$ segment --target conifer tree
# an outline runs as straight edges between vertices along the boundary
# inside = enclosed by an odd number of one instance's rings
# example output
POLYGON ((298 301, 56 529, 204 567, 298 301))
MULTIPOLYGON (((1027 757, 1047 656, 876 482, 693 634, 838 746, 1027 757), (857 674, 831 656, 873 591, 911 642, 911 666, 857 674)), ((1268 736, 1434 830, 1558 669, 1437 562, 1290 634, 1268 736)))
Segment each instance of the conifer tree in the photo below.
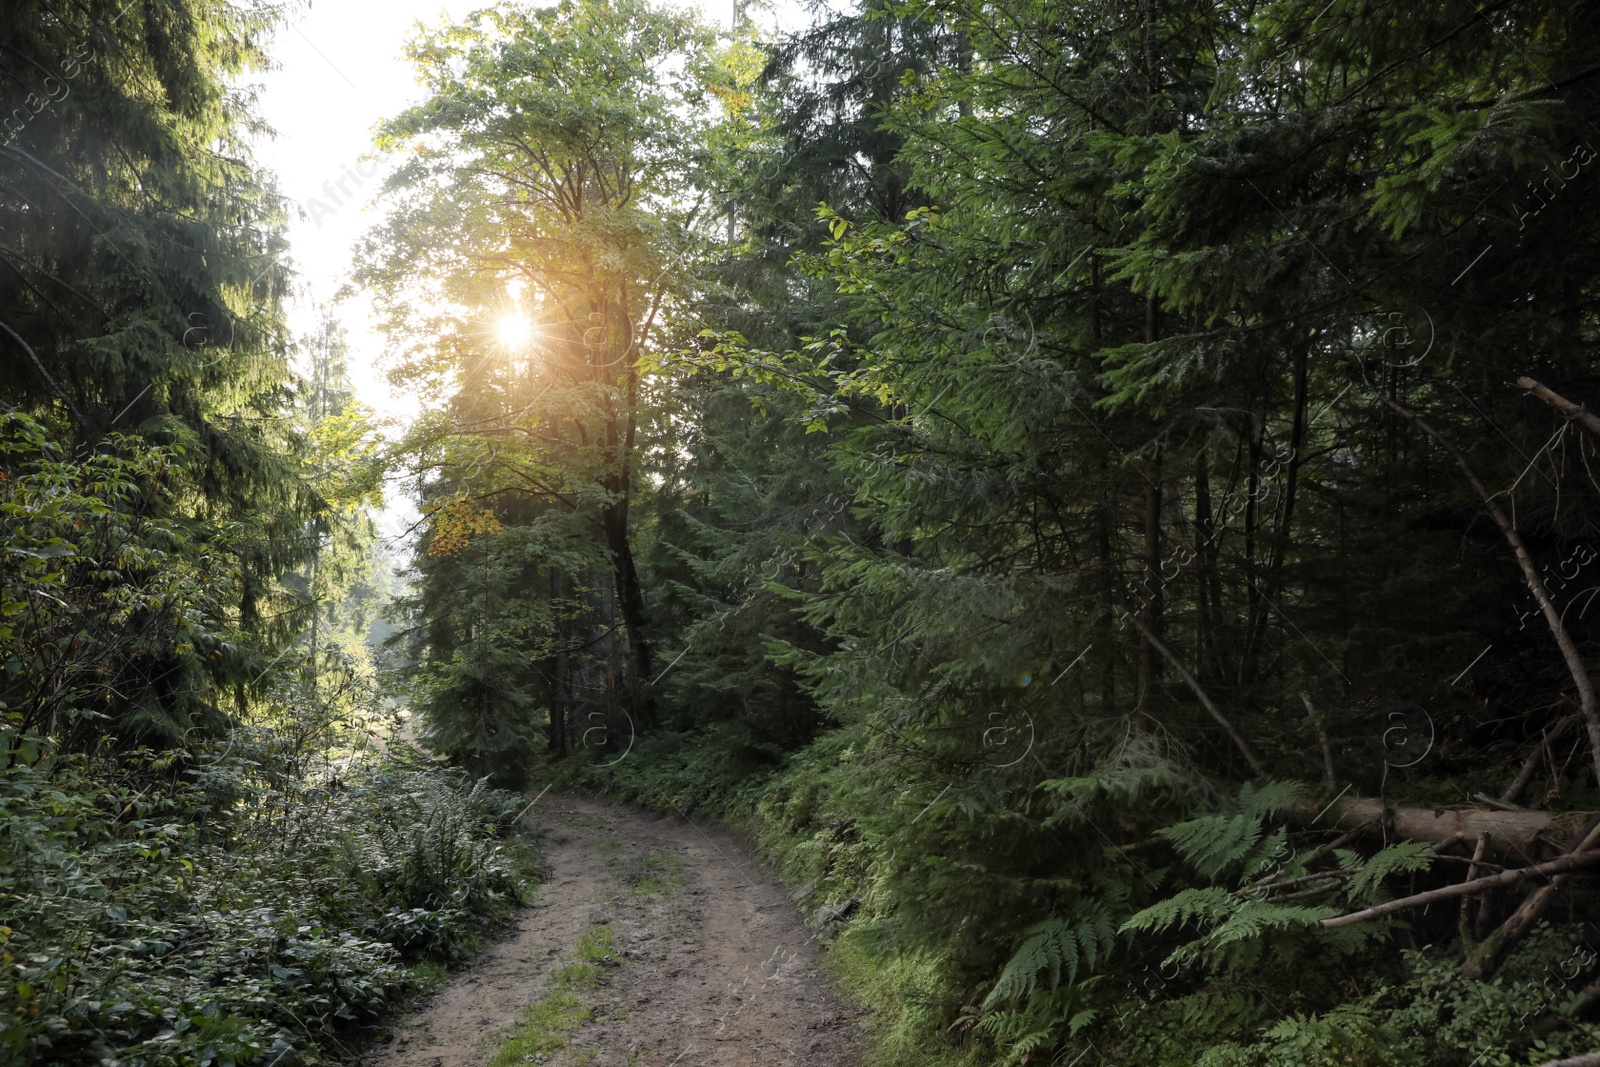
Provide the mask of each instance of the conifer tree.
POLYGON ((223 707, 242 711, 253 682, 291 633, 272 608, 277 576, 307 556, 301 525, 324 506, 300 474, 297 441, 281 419, 292 388, 279 298, 286 283, 280 200, 251 160, 246 141, 253 127, 249 95, 237 80, 260 66, 277 11, 218 2, 170 6, 97 1, 77 5, 13 4, 0 38, 0 268, 10 280, 0 288, 0 403, 37 419, 73 459, 122 452, 114 436, 131 433, 156 446, 172 446, 171 496, 158 491, 134 507, 185 520, 190 550, 229 555, 239 572, 232 611, 251 639, 217 645, 202 663, 208 683, 196 684, 181 655, 149 652, 127 668, 156 687, 126 731, 170 742, 201 722, 215 727, 223 707))

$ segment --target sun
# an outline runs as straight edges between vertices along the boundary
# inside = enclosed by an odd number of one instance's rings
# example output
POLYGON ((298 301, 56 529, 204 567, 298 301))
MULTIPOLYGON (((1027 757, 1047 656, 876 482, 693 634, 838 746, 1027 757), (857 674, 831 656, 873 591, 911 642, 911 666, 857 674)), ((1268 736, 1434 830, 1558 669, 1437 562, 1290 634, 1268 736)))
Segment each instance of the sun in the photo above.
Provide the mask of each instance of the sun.
POLYGON ((526 318, 518 314, 508 313, 499 319, 496 328, 497 335, 502 345, 509 349, 519 349, 526 346, 531 339, 532 333, 530 324, 526 318))

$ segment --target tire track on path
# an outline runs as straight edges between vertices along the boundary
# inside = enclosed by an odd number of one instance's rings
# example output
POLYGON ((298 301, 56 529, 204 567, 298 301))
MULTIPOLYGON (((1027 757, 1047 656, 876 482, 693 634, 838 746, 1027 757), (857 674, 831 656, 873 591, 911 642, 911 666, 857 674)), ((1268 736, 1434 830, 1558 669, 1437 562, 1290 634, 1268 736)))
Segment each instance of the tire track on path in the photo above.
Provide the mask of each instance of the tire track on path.
POLYGON ((586 797, 549 795, 533 811, 550 877, 518 920, 515 934, 487 949, 477 966, 457 977, 420 1010, 397 1023, 393 1042, 373 1049, 364 1062, 372 1067, 486 1067, 526 1007, 548 992, 553 971, 570 959, 583 932, 602 925, 612 933, 616 966, 602 966, 597 987, 583 992, 593 1015, 570 1034, 567 1047, 532 1062, 554 1067, 739 1067, 862 1067, 862 1013, 843 1004, 828 985, 812 935, 780 884, 770 879, 743 846, 721 827, 656 815, 586 797))

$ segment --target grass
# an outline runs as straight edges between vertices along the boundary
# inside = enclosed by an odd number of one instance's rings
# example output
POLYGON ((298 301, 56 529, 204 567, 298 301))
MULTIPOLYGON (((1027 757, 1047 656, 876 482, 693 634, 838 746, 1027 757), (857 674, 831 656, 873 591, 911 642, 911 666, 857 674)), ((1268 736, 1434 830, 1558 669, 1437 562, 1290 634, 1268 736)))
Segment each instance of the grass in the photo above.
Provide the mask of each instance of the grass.
POLYGON ((411 965, 408 969, 412 989, 417 996, 425 996, 437 991, 447 982, 450 974, 449 966, 441 962, 424 960, 411 965))
POLYGON ((962 1050, 943 1039, 928 991, 939 988, 944 969, 936 958, 907 953, 886 958, 869 950, 852 931, 830 944, 824 966, 857 1002, 867 1007, 875 1023, 869 1037, 874 1052, 868 1060, 877 1067, 977 1067, 985 1061, 977 1049, 962 1050))
POLYGON ((635 871, 630 871, 628 880, 633 893, 639 895, 659 895, 669 898, 675 898, 681 894, 686 884, 682 862, 677 856, 659 853, 651 853, 646 856, 635 871))
POLYGON ((591 1018, 593 1009, 583 994, 598 986, 600 966, 611 962, 614 936, 608 926, 596 925, 585 931, 578 941, 575 961, 556 969, 550 976, 549 989, 540 999, 523 1011, 515 1031, 490 1060, 490 1067, 513 1067, 547 1062, 552 1055, 568 1047, 570 1034, 591 1018))

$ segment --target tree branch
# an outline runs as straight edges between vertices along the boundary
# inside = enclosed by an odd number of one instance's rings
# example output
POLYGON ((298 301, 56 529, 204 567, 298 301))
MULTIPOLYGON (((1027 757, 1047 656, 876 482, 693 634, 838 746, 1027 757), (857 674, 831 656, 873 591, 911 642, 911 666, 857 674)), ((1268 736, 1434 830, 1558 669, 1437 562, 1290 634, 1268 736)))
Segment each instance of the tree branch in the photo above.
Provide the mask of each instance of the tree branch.
POLYGON ((1324 784, 1331 794, 1335 789, 1337 781, 1334 767, 1329 739, 1324 725, 1308 694, 1302 693, 1301 696, 1318 740, 1322 755, 1324 767, 1324 784))
MULTIPOLYGON (((1468 954, 1463 967, 1463 974, 1472 979, 1483 980, 1493 973, 1516 945, 1524 938, 1548 907, 1561 887, 1568 879, 1567 875, 1559 874, 1529 894, 1515 912, 1468 954)), ((1583 853, 1600 841, 1600 816, 1595 816, 1573 840, 1566 851, 1568 857, 1583 853)))
POLYGON ((1560 719, 1547 730, 1541 732, 1541 736, 1537 744, 1532 747, 1517 775, 1499 799, 1501 803, 1509 804, 1514 803, 1523 790, 1532 779, 1537 770, 1540 757, 1546 753, 1549 744, 1563 736, 1577 721, 1577 716, 1569 715, 1560 719))
POLYGON ((1583 405, 1577 404, 1556 393, 1532 378, 1524 376, 1516 379, 1514 384, 1559 411, 1570 420, 1576 421, 1591 433, 1600 436, 1600 418, 1589 412, 1583 405))
MULTIPOLYGON (((1461 901, 1458 922, 1458 927, 1463 944, 1469 946, 1476 947, 1472 937, 1473 897, 1465 895, 1461 901)), ((1484 860, 1490 836, 1489 832, 1485 831, 1479 834, 1465 880, 1470 882, 1479 877, 1479 866, 1484 860)))
POLYGON ((40 374, 65 405, 82 428, 87 429, 87 421, 67 394, 50 374, 38 356, 26 340, 6 323, 0 321, 0 327, 23 348, 40 374))
MULTIPOLYGON (((1600 862, 1600 851, 1581 850, 1547 862, 1455 884, 1386 902, 1360 911, 1321 920, 1321 926, 1331 929, 1354 925, 1404 910, 1458 897, 1472 895, 1507 886, 1532 878, 1547 877, 1573 871, 1600 862)), ((1600 831, 1598 827, 1588 838, 1594 838, 1600 831)))
POLYGON ((1432 438, 1454 458, 1511 547, 1527 583, 1546 619, 1579 695, 1581 712, 1586 722, 1596 776, 1600 780, 1600 705, 1586 667, 1515 525, 1494 499, 1467 461, 1463 453, 1439 434, 1426 420, 1401 405, 1385 393, 1376 392, 1378 399, 1432 438))
POLYGON ((1130 614, 1126 618, 1149 642, 1151 646, 1164 656, 1196 695, 1211 716, 1228 734, 1255 775, 1260 778, 1264 773, 1252 751, 1230 722, 1219 710, 1193 676, 1173 652, 1157 639, 1148 627, 1134 615, 1130 614))

